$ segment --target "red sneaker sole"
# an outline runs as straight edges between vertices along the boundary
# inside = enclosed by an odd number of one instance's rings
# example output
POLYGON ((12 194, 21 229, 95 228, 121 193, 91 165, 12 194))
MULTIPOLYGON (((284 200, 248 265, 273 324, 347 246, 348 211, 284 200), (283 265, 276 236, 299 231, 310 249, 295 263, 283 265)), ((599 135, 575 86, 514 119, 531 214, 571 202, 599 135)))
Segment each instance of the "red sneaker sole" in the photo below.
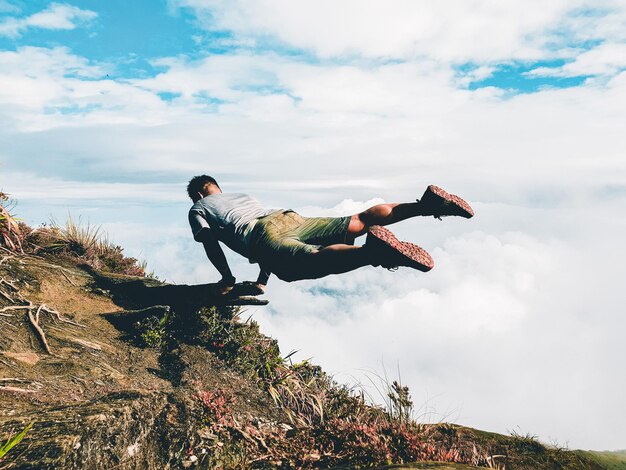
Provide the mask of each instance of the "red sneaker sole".
POLYGON ((425 250, 413 243, 400 241, 391 231, 381 226, 373 226, 369 228, 368 233, 386 244, 404 256, 409 262, 412 267, 421 271, 426 272, 430 270, 434 267, 434 261, 430 255, 425 250))
POLYGON ((441 198, 459 207, 467 213, 467 218, 470 218, 474 216, 474 212, 472 208, 465 200, 458 196, 451 194, 439 187, 434 185, 429 185, 429 190, 441 198))

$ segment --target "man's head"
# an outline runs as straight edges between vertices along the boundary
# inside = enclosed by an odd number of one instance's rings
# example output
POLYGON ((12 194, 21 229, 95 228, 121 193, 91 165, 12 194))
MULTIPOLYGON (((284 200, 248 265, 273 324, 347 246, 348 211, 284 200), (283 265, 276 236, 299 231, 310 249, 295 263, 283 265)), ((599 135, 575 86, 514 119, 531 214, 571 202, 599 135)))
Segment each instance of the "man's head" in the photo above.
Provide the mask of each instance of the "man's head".
POLYGON ((200 175, 192 178, 188 183, 187 190, 189 197, 195 202, 211 194, 221 193, 221 189, 215 179, 207 175, 200 175))

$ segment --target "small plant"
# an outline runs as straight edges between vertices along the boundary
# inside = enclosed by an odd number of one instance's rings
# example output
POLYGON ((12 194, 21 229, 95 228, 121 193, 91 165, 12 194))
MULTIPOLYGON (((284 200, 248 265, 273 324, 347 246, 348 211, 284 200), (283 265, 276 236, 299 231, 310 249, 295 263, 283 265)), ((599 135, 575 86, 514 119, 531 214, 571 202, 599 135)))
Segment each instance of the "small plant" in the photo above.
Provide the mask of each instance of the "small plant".
POLYGON ((400 424, 412 424, 416 421, 413 402, 411 398, 408 386, 403 386, 400 377, 400 371, 399 366, 397 372, 398 376, 398 380, 391 381, 383 364, 383 375, 372 371, 365 376, 379 396, 379 400, 376 400, 371 394, 366 392, 366 388, 362 385, 363 394, 367 397, 370 404, 383 401, 385 405, 385 413, 390 421, 394 421, 400 424))
POLYGON ((266 380, 266 389, 276 404, 285 411, 291 422, 299 426, 312 426, 325 423, 325 405, 328 401, 326 387, 320 387, 315 377, 308 376, 306 368, 310 365, 306 362, 292 366, 288 366, 283 363, 275 367, 273 375, 266 380))
POLYGON ((0 191, 0 245, 3 245, 11 251, 23 252, 22 243, 22 235, 20 227, 20 224, 11 212, 13 208, 13 204, 8 195, 0 191))
POLYGON ((218 357, 236 369, 245 376, 254 380, 263 380, 273 377, 275 371, 283 362, 277 342, 273 339, 265 336, 260 333, 258 324, 250 319, 242 323, 237 321, 237 317, 229 319, 223 317, 224 312, 216 308, 205 309, 201 310, 199 330, 203 332, 198 336, 201 342, 218 357))
POLYGON ((531 454, 536 453, 540 453, 544 451, 544 446, 538 441, 538 437, 529 433, 523 434, 513 429, 510 433, 512 439, 512 443, 515 449, 522 454, 527 453, 531 454))
POLYGON ((165 282, 166 281, 161 279, 155 274, 154 270, 148 271, 148 262, 144 259, 141 260, 136 262, 138 266, 144 274, 145 277, 159 281, 165 282))
POLYGON ((394 380, 389 388, 388 396, 391 405, 390 409, 392 418, 396 419, 401 423, 406 423, 411 422, 413 410, 413 403, 409 391, 408 386, 402 386, 399 382, 394 380))
POLYGON ((231 416, 231 412, 230 408, 235 399, 224 391, 219 389, 215 391, 207 390, 198 391, 196 394, 196 398, 201 402, 209 420, 214 426, 233 426, 234 422, 231 416))
POLYGON ((316 368, 306 362, 294 365, 287 363, 290 356, 282 357, 276 341, 260 333, 258 324, 250 319, 238 323, 237 317, 227 320, 217 308, 201 310, 199 330, 202 343, 218 357, 247 377, 258 382, 266 390, 277 405, 285 412, 292 423, 301 426, 311 426, 325 422, 325 403, 329 401, 326 395, 331 382, 319 368, 319 374, 315 373, 316 368))
POLYGON ((166 333, 166 324, 168 320, 168 314, 166 313, 160 318, 153 316, 147 318, 138 324, 137 328, 141 331, 140 338, 143 345, 154 348, 159 348, 164 344, 166 333))
POLYGON ((24 428, 21 432, 13 436, 9 437, 7 441, 0 449, 0 460, 14 447, 21 442, 26 434, 32 427, 34 423, 30 423, 29 425, 24 428))

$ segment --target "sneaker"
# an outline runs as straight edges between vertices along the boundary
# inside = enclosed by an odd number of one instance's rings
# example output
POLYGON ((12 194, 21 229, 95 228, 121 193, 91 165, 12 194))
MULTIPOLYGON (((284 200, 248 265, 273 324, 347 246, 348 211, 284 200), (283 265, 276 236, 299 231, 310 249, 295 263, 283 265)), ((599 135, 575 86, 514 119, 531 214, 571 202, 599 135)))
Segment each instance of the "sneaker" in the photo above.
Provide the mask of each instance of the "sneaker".
POLYGON ((417 200, 423 207, 423 215, 427 216, 431 215, 439 219, 444 216, 458 216, 468 218, 473 217, 474 212, 470 205, 464 200, 458 196, 450 194, 441 188, 434 185, 430 185, 423 194, 422 198, 417 200))
POLYGON ((398 240, 392 232, 381 226, 373 226, 368 229, 368 233, 365 245, 371 252, 374 259, 373 266, 380 266, 394 271, 399 266, 410 267, 425 272, 431 270, 434 266, 434 262, 431 256, 423 249, 415 244, 398 240))

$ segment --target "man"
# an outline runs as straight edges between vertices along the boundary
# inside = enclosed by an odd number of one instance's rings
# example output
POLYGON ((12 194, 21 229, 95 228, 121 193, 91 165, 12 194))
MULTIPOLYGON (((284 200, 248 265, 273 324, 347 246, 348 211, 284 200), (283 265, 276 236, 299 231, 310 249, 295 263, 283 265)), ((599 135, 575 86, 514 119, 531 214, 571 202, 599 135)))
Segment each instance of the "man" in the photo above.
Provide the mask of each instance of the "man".
POLYGON ((284 281, 319 278, 331 274, 339 274, 369 265, 394 269, 401 265, 425 272, 433 268, 434 262, 427 252, 413 243, 400 241, 384 226, 417 216, 458 216, 470 218, 475 214, 466 201, 433 185, 428 187, 421 198, 412 203, 393 203, 376 205, 360 213, 343 217, 304 217, 291 210, 267 210, 255 199, 241 193, 223 193, 216 180, 204 174, 191 179, 187 188, 188 194, 194 203, 189 212, 189 221, 195 241, 202 243, 209 259, 222 276, 218 284, 219 291, 225 295, 236 282, 219 243, 221 241, 234 251, 260 265, 260 272, 252 293, 262 293, 272 272, 284 281), (366 243, 362 246, 354 246, 355 238, 367 234, 366 243))

